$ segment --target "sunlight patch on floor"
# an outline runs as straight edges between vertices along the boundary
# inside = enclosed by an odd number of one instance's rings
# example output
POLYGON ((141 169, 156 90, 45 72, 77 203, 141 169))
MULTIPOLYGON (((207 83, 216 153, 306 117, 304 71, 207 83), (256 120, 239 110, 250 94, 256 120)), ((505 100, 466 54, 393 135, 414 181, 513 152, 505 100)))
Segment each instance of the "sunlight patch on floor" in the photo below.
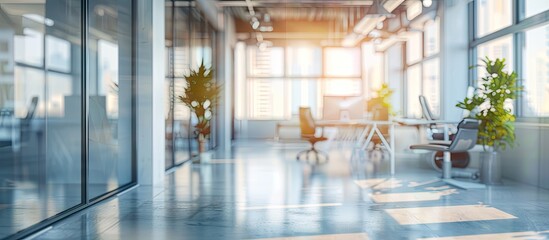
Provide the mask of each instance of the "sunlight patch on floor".
POLYGON ((277 209, 281 209, 302 208, 306 208, 325 207, 329 207, 340 206, 343 204, 341 203, 325 203, 321 204, 310 204, 290 205, 269 205, 265 206, 245 207, 240 207, 239 210, 262 210, 277 209))
POLYGON ((449 206, 427 207, 410 208, 390 209, 384 210, 401 225, 424 224, 474 221, 491 220, 514 219, 516 217, 495 208, 482 205, 462 205, 458 206, 449 206))
POLYGON ((365 189, 369 188, 378 190, 383 189, 392 189, 396 188, 401 187, 403 186, 401 180, 396 179, 376 178, 378 179, 373 179, 355 180, 354 182, 361 188, 365 189))
POLYGON ((304 236, 288 237, 276 238, 272 238, 262 239, 265 240, 367 240, 368 238, 367 234, 365 233, 351 233, 349 234, 336 234, 320 235, 304 236))
POLYGON ((527 232, 514 232, 508 233, 486 234, 471 235, 457 236, 446 237, 426 238, 421 238, 421 240, 491 240, 495 239, 502 240, 534 240, 549 239, 549 231, 536 232, 532 231, 527 232))
POLYGON ((377 203, 388 203, 403 202, 426 201, 433 201, 440 200, 441 197, 444 196, 458 193, 456 189, 449 189, 449 190, 430 192, 413 192, 399 193, 377 194, 372 194, 371 199, 377 203))

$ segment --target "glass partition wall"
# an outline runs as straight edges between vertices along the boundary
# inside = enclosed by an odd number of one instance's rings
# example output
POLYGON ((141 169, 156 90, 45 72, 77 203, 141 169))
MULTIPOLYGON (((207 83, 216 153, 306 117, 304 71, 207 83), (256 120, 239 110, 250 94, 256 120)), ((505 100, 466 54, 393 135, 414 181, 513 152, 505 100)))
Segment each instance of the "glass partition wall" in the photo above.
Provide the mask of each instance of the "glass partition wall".
POLYGON ((11 236, 24 236, 72 212, 87 206, 99 198, 128 187, 135 182, 132 138, 134 133, 132 125, 133 117, 134 82, 133 73, 133 9, 131 0, 118 1, 98 0, 48 0, 29 3, 0 2, 0 238, 11 236))
MULTIPOLYGON (((215 68, 215 60, 213 54, 215 50, 215 31, 196 8, 191 5, 189 1, 182 1, 166 0, 165 16, 166 20, 166 70, 165 87, 166 95, 169 99, 166 103, 166 129, 165 133, 166 141, 166 158, 165 163, 166 169, 182 164, 198 153, 198 147, 194 137, 194 122, 196 122, 188 107, 181 103, 178 98, 184 91, 186 85, 184 76, 190 73, 191 69, 196 69, 203 61, 206 66, 211 66, 215 68)), ((214 141, 216 132, 214 128, 210 137, 210 147, 216 146, 214 141)), ((211 126, 216 126, 213 122, 211 126)))

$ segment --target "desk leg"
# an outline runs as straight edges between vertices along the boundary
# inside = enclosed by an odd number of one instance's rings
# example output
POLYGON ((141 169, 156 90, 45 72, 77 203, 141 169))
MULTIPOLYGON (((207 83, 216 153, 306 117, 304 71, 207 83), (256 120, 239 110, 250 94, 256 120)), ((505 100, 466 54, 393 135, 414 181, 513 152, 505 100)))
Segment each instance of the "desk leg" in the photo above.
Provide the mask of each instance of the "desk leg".
POLYGON ((391 124, 390 129, 390 149, 391 149, 390 154, 391 176, 393 176, 395 175, 395 139, 394 124, 391 124))

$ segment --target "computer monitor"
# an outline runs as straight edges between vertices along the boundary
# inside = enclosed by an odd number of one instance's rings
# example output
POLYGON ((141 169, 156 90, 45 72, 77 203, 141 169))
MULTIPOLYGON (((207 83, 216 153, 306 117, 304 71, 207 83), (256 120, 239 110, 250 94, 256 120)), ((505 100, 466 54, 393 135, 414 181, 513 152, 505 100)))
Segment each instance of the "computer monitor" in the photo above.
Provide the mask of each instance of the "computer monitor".
POLYGON ((364 99, 361 97, 355 97, 333 96, 323 96, 323 120, 341 120, 364 119, 364 99))

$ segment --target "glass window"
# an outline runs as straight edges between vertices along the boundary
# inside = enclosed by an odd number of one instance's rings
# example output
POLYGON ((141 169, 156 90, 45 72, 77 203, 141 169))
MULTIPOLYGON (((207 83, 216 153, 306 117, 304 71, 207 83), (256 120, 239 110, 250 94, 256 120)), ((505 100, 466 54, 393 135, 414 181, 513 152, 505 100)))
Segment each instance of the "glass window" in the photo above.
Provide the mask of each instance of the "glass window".
POLYGON ((423 62, 423 95, 426 99, 431 109, 432 113, 436 116, 440 116, 440 62, 438 58, 436 58, 423 62))
MULTIPOLYGON (((479 45, 477 48, 478 63, 479 67, 477 67, 477 77, 478 81, 476 85, 481 86, 482 82, 481 79, 487 74, 484 68, 484 63, 481 61, 487 57, 493 60, 497 58, 502 58, 506 60, 506 65, 504 70, 509 72, 513 70, 514 63, 513 50, 513 37, 510 35, 479 45)), ((514 111, 513 102, 509 101, 505 103, 506 107, 514 111)))
POLYGON ((406 86, 407 92, 407 117, 412 118, 421 118, 422 114, 421 107, 419 101, 419 97, 422 93, 422 89, 421 85, 422 83, 421 68, 421 64, 417 64, 412 66, 407 69, 407 82, 406 86))
POLYGON ((290 85, 283 79, 248 79, 249 106, 250 106, 249 113, 249 117, 253 119, 283 119, 289 117, 289 113, 285 111, 291 100, 285 96, 284 92, 289 92, 290 85))
POLYGON ((412 32, 408 33, 410 34, 406 44, 406 49, 407 63, 409 64, 417 62, 421 60, 423 56, 422 43, 422 36, 421 32, 412 32))
POLYGON ((81 4, 80 0, 44 0, 40 1, 16 1, 0 1, 0 186, 0 240, 8 237, 82 203, 82 149, 82 112, 81 75, 60 73, 72 70, 76 73, 81 73, 81 57, 70 59, 71 55, 81 56, 81 4))
POLYGON ((260 49, 254 46, 250 46, 248 49, 248 76, 275 77, 280 77, 284 75, 284 49, 280 47, 271 47, 264 49, 260 49))
POLYGON ((325 48, 324 53, 324 62, 323 66, 324 72, 324 76, 331 77, 357 77, 361 76, 361 65, 360 48, 325 48))
POLYGON ((322 72, 322 61, 321 63, 322 56, 322 52, 321 48, 317 47, 290 47, 292 46, 286 48, 286 70, 288 76, 299 76, 314 77, 321 76, 322 72))
POLYGON ((324 79, 324 96, 357 96, 361 95, 362 83, 361 79, 324 79))
POLYGON ((513 17, 512 14, 512 0, 476 0, 477 20, 477 25, 476 23, 478 37, 483 36, 501 29, 511 25, 513 17))
POLYGON ((430 56, 435 54, 439 52, 440 44, 440 19, 437 17, 434 21, 430 20, 425 23, 424 36, 425 56, 430 56))
POLYGON ((299 107, 306 106, 310 107, 312 113, 314 117, 319 113, 318 108, 320 104, 319 96, 319 92, 321 83, 318 79, 305 79, 290 79, 291 85, 291 96, 288 94, 285 99, 290 100, 290 110, 292 116, 298 117, 299 113, 299 107))
MULTIPOLYGON (((478 64, 483 66, 482 60, 488 57, 492 59, 501 58, 506 59, 506 65, 505 70, 509 71, 513 70, 513 39, 511 35, 504 37, 488 42, 478 45, 477 50, 478 64)), ((477 67, 477 73, 478 79, 485 75, 485 71, 484 71, 483 67, 477 67)))
POLYGON ((524 90, 522 94, 523 98, 522 112, 524 116, 541 116, 545 117, 549 116, 549 87, 549 25, 548 25, 525 31, 525 36, 523 68, 523 82, 524 90))
POLYGON ((549 10, 549 1, 545 0, 524 0, 525 10, 525 16, 526 18, 543 12, 549 10))
POLYGON ((42 67, 44 59, 43 58, 44 54, 43 33, 39 30, 28 28, 23 28, 23 35, 14 35, 15 43, 15 61, 35 66, 42 67))
POLYGON ((46 38, 46 47, 47 45, 46 51, 48 66, 45 66, 49 69, 68 73, 71 69, 70 62, 71 64, 70 49, 70 44, 68 41, 49 35, 46 38))

